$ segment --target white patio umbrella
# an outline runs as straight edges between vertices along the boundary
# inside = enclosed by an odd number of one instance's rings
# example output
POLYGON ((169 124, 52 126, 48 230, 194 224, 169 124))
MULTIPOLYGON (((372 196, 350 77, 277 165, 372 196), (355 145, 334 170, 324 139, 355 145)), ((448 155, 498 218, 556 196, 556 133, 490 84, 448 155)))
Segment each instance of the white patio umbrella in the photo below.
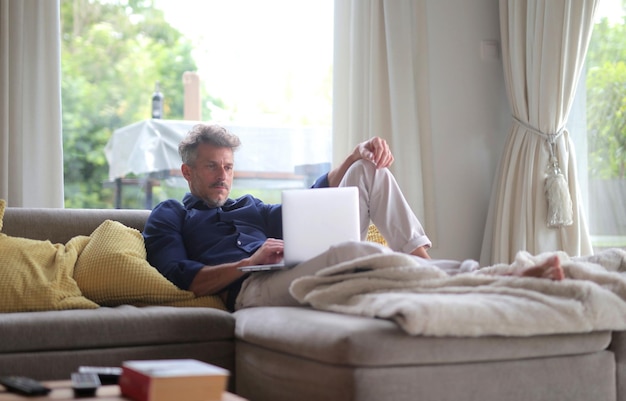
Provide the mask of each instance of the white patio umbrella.
MULTIPOLYGON (((230 131, 241 138, 242 144, 235 157, 236 171, 243 172, 272 172, 293 173, 295 166, 330 162, 332 156, 330 128, 326 127, 251 126, 238 124, 222 124, 230 131)), ((178 145, 181 140, 200 121, 148 119, 115 130, 105 148, 105 153, 109 166, 109 179, 113 180, 132 174, 146 174, 180 169, 181 161, 178 151, 178 145)))
POLYGON ((184 136, 199 121, 147 119, 116 130, 105 147, 105 153, 109 166, 109 180, 125 177, 129 174, 146 174, 180 169, 181 161, 178 151, 178 144, 184 136))

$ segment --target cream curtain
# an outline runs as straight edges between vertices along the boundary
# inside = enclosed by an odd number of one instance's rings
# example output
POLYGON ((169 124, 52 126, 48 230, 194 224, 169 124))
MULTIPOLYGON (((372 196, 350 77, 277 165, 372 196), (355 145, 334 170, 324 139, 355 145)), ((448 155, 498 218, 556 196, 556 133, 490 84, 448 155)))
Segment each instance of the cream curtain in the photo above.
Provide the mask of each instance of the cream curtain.
POLYGON ((0 0, 0 198, 5 199, 10 206, 33 207, 63 207, 64 202, 63 181, 63 160, 61 119, 60 60, 60 35, 59 0, 0 0))
POLYGON ((562 250, 571 255, 584 255, 593 253, 582 208, 575 166, 575 149, 566 129, 568 116, 582 69, 592 29, 597 0, 500 0, 500 18, 503 62, 507 91, 512 111, 512 125, 494 185, 481 256, 481 265, 512 261, 516 251, 525 250, 533 254, 553 250, 562 250), (564 194, 570 199, 560 199, 544 187, 555 166, 562 175, 564 194), (554 208, 549 207, 549 200, 571 212, 571 222, 566 218, 551 226, 554 208))
POLYGON ((430 149, 429 130, 427 118, 427 83, 419 79, 427 76, 425 21, 425 1, 403 0, 335 0, 333 119, 333 151, 335 163, 339 162, 358 143, 374 136, 380 136, 388 141, 396 158, 392 170, 415 213, 420 218, 431 238, 435 237, 431 202, 426 194, 432 194, 430 149))

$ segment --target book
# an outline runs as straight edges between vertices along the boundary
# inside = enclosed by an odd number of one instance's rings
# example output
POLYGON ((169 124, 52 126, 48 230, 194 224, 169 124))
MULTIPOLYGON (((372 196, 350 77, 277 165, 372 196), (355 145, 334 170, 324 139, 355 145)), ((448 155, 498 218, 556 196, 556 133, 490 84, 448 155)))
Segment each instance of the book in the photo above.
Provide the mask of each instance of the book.
POLYGON ((118 382, 122 395, 136 401, 169 401, 174 400, 197 401, 220 401, 223 394, 226 390, 229 374, 228 370, 203 362, 192 359, 167 359, 165 360, 135 360, 123 362, 121 375, 118 382))

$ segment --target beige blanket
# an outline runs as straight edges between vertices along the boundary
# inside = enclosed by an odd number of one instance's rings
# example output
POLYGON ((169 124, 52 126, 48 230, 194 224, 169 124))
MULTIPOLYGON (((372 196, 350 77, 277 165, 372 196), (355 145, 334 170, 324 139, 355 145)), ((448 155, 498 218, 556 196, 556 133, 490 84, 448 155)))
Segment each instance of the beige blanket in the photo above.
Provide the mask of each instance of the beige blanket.
POLYGON ((480 336, 489 335, 522 336, 561 333, 575 333, 599 330, 626 330, 626 250, 612 249, 587 258, 571 258, 563 253, 558 253, 567 278, 563 281, 505 276, 515 270, 539 264, 556 253, 546 253, 534 256, 521 251, 512 265, 498 265, 467 273, 461 273, 451 276, 436 268, 420 266, 416 259, 400 253, 372 255, 323 269, 313 276, 302 277, 293 282, 290 291, 298 301, 318 309, 395 320, 408 334, 438 336, 480 336))

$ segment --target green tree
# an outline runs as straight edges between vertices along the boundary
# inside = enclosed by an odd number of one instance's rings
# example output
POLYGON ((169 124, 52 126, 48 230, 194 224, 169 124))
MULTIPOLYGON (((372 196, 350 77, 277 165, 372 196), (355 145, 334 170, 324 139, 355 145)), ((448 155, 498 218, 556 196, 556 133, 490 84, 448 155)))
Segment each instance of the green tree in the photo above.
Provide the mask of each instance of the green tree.
MULTIPOLYGON (((62 87, 65 199, 65 206, 71 208, 107 208, 113 205, 113 189, 102 187, 108 179, 108 165, 103 151, 115 128, 116 129, 151 117, 151 98, 156 81, 164 94, 164 117, 170 119, 182 119, 184 103, 183 72, 197 70, 192 54, 192 45, 182 34, 167 23, 161 10, 156 9, 150 0, 61 0, 62 48, 62 87)), ((142 208, 143 204, 136 195, 123 202, 128 207, 142 208)), ((210 109, 203 107, 203 116, 210 119, 210 109)))
MULTIPOLYGON (((623 18, 622 23, 612 23, 606 18, 595 25, 587 56, 587 74, 586 78, 587 98, 587 114, 590 178, 604 179, 619 178, 625 178, 626 170, 626 25, 623 18)), ((626 10, 626 1, 622 1, 622 8, 626 10)))

